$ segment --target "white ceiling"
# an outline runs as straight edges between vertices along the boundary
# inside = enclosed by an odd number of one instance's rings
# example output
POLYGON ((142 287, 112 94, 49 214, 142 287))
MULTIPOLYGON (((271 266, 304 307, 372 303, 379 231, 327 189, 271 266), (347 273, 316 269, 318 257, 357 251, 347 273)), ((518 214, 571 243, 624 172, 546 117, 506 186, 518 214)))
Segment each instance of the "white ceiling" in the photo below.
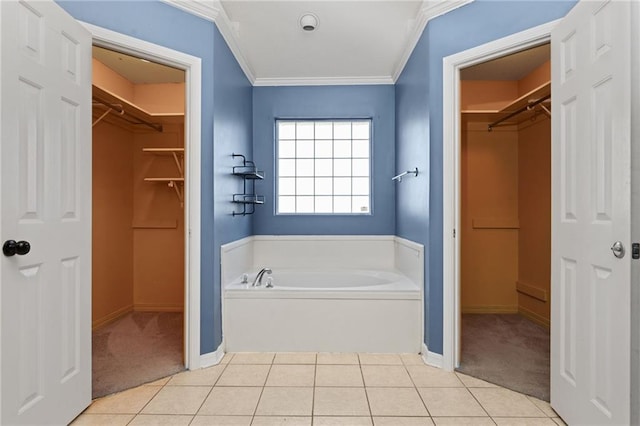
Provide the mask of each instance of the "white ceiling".
POLYGON ((429 20, 469 3, 474 0, 160 0, 173 6, 215 23, 249 81, 255 86, 346 84, 392 84, 397 80, 429 20), (306 13, 314 13, 319 19, 320 23, 314 32, 304 32, 299 25, 300 17, 306 13))
POLYGON ((549 43, 519 52, 466 68, 461 70, 460 74, 461 80, 520 80, 544 63, 550 60, 550 44, 549 43))
POLYGON ((403 57, 418 25, 417 19, 424 4, 422 0, 353 0, 349 1, 309 0, 272 1, 267 0, 222 0, 221 4, 230 22, 235 41, 258 85, 299 82, 304 85, 316 82, 349 81, 392 83, 394 75, 402 63, 403 57), (315 14, 319 20, 318 28, 312 32, 303 31, 299 24, 300 17, 307 12, 315 14))
POLYGON ((126 54, 95 46, 93 46, 92 53, 93 57, 134 84, 171 83, 181 83, 185 81, 185 72, 181 70, 142 59, 131 56, 126 54))

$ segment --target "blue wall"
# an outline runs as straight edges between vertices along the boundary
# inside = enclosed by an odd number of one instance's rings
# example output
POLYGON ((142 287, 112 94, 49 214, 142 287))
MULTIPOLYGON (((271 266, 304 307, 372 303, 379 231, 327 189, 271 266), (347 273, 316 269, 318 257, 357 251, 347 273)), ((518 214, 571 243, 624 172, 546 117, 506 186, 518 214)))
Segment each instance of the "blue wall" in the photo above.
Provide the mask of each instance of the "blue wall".
POLYGON ((213 23, 194 16, 159 1, 57 1, 65 10, 77 19, 198 57, 202 59, 202 125, 201 134, 202 202, 201 303, 201 353, 207 353, 215 350, 221 342, 220 303, 219 245, 251 234, 250 221, 241 219, 231 220, 228 192, 232 192, 231 182, 216 182, 219 177, 230 170, 231 157, 223 158, 228 151, 244 151, 251 155, 251 86, 240 69, 213 23), (214 166, 217 173, 214 181, 214 166))
POLYGON ((214 351, 221 342, 219 248, 221 244, 253 234, 395 234, 424 244, 426 249, 425 286, 426 319, 425 340, 432 352, 442 353, 442 61, 447 56, 564 16, 574 5, 575 1, 504 1, 478 0, 429 22, 396 86, 257 87, 252 89, 214 24, 157 1, 68 1, 58 0, 59 4, 77 19, 202 58, 202 222, 201 353, 214 351), (353 118, 373 117, 373 215, 366 216, 274 216, 274 118, 353 118), (231 195, 241 189, 241 181, 229 175, 234 162, 231 152, 242 153, 255 160, 267 172, 267 179, 257 184, 259 191, 266 195, 266 204, 258 207, 254 216, 232 217, 231 195), (397 170, 407 170, 419 167, 420 175, 395 185, 390 179, 397 170))
MULTIPOLYGON (((211 295, 211 287, 207 287, 207 294, 202 293, 203 319, 215 323, 213 345, 208 346, 202 345, 203 353, 216 350, 222 340, 221 325, 220 245, 251 235, 252 231, 251 216, 231 216, 232 211, 238 211, 237 205, 231 203, 233 193, 242 193, 242 180, 232 175, 232 166, 240 164, 237 158, 232 158, 232 153, 241 153, 251 160, 253 156, 252 147, 252 88, 220 33, 215 27, 213 76, 214 80, 214 110, 213 114, 214 122, 214 150, 213 154, 214 162, 213 191, 214 195, 213 236, 203 235, 203 241, 208 238, 212 243, 214 252, 213 261, 207 258, 208 265, 202 267, 203 272, 212 267, 215 284, 211 295), (215 300, 214 305, 203 303, 208 300, 215 300), (211 305, 213 309, 213 318, 209 317, 211 305), (205 306, 209 307, 205 313, 205 306)), ((203 204, 203 216, 206 210, 203 204)))
POLYGON ((333 235, 342 234, 364 234, 395 235, 395 187, 391 179, 395 171, 395 88, 389 84, 375 86, 255 87, 253 91, 254 147, 254 158, 259 167, 265 170, 267 178, 256 186, 266 198, 265 204, 258 207, 254 216, 253 233, 262 235, 307 234, 333 235), (274 134, 276 118, 310 119, 335 118, 372 118, 372 215, 312 216, 275 215, 275 204, 274 159, 275 151, 274 134))
POLYGON ((442 208, 442 139, 443 135, 442 90, 442 64, 445 57, 524 30, 563 17, 573 6, 575 1, 509 1, 477 0, 470 4, 430 21, 396 85, 396 124, 397 144, 396 153, 399 168, 407 167, 408 160, 424 164, 429 176, 414 182, 403 182, 398 188, 396 211, 398 236, 424 243, 428 248, 425 272, 426 316, 425 339, 430 351, 442 354, 443 319, 442 314, 442 237, 443 233, 442 208))

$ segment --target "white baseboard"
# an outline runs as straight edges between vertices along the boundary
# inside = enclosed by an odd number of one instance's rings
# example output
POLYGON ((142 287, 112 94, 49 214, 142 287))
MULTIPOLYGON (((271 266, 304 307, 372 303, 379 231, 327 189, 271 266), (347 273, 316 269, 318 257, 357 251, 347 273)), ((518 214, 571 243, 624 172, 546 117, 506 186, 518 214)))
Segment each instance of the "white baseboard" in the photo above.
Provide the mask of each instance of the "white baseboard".
POLYGON ((443 355, 432 352, 429 351, 427 346, 423 342, 422 349, 422 357, 425 364, 435 367, 439 368, 443 368, 443 355))
POLYGON ((225 354, 224 349, 224 343, 221 343, 217 350, 206 354, 202 354, 200 357, 200 368, 205 368, 216 365, 220 363, 225 354))

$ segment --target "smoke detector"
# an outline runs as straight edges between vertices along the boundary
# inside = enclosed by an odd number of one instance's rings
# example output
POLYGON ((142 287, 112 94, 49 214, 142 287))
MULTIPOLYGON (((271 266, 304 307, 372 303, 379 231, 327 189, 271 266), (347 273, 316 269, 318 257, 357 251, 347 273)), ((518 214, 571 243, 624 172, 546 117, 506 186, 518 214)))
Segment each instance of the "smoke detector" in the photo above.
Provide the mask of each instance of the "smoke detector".
POLYGON ((309 32, 313 31, 318 27, 319 23, 318 17, 311 13, 306 13, 301 16, 299 23, 302 29, 309 32))

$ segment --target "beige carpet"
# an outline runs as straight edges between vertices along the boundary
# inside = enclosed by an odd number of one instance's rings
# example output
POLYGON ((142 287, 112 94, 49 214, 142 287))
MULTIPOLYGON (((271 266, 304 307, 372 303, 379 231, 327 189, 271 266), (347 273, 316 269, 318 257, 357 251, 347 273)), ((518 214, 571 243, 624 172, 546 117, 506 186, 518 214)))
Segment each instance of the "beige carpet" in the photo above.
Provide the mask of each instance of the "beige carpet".
POLYGON ((94 398, 131 388, 178 372, 184 369, 183 352, 183 313, 173 313, 133 312, 112 323, 93 331, 93 379, 92 394, 94 398))
POLYGON ((462 319, 462 339, 461 364, 458 371, 510 389, 548 401, 550 397, 550 339, 549 330, 519 315, 489 314, 463 314, 462 319))

